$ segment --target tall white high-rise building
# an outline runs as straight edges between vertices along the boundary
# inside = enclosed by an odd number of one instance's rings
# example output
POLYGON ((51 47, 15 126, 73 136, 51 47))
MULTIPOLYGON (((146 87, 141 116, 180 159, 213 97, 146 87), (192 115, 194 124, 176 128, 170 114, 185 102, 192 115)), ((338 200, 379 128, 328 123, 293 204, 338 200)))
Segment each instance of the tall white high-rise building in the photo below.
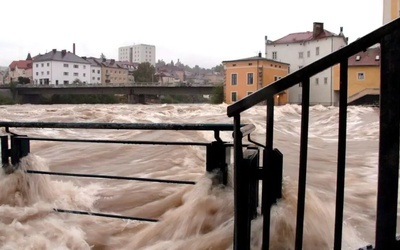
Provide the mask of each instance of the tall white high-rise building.
POLYGON ((120 47, 118 53, 119 57, 119 61, 127 61, 133 63, 139 63, 148 62, 154 66, 155 66, 156 58, 156 48, 154 45, 142 44, 139 44, 135 45, 120 47))
POLYGON ((383 24, 385 24, 399 17, 400 15, 400 0, 383 0, 383 24))

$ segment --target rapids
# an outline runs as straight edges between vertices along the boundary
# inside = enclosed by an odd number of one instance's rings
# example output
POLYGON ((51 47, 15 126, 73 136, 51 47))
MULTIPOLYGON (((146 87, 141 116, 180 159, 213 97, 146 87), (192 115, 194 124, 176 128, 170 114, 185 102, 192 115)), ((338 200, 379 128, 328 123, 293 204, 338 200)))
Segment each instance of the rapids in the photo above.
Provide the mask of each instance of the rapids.
MULTIPOLYGON (((197 146, 180 146, 67 143, 39 141, 31 141, 31 154, 23 159, 18 170, 11 174, 0 173, 0 249, 136 249, 140 250, 189 249, 232 249, 233 223, 233 191, 230 186, 224 187, 212 185, 212 176, 205 172, 205 149, 197 146), (186 185, 63 177, 26 174, 25 169, 128 176, 196 181, 197 185, 186 185), (157 223, 124 220, 53 212, 53 208, 73 209, 159 219, 157 223)), ((374 241, 375 225, 379 121, 379 109, 368 107, 348 107, 348 132, 343 244, 343 249, 356 249, 374 241)), ((308 166, 304 238, 304 249, 332 249, 333 245, 338 123, 338 107, 313 106, 310 111, 308 166)), ((26 105, 0 106, 1 121, 150 123, 232 123, 232 119, 226 116, 227 105, 185 104, 179 105, 26 105)), ((293 249, 295 236, 301 105, 288 105, 275 107, 274 146, 284 154, 284 177, 283 198, 271 210, 271 249, 293 249)), ((36 137, 90 139, 146 140, 212 142, 214 133, 200 131, 98 130, 13 128, 12 132, 36 137)), ((242 114, 242 123, 252 123, 257 126, 252 139, 262 142, 265 138, 265 106, 256 106, 242 114)), ((252 224, 252 249, 261 249, 262 217, 258 217, 252 224)), ((231 132, 221 132, 221 139, 232 142, 231 132)))

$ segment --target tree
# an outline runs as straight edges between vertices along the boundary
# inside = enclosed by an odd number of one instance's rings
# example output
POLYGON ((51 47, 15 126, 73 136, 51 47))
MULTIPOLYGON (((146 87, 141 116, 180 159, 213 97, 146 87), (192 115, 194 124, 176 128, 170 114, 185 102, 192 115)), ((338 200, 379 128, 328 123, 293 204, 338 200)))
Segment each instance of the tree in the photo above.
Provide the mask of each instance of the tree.
POLYGON ((140 63, 137 69, 134 73, 134 77, 136 82, 156 82, 157 80, 155 74, 155 67, 148 62, 140 63))
POLYGON ((18 83, 21 84, 29 84, 30 83, 30 79, 26 77, 18 77, 18 83))
POLYGON ((211 98, 211 103, 214 104, 221 104, 224 100, 224 89, 223 85, 219 85, 214 87, 213 92, 211 98))
POLYGON ((106 56, 102 53, 101 52, 100 59, 104 60, 102 59, 106 60, 106 56))
POLYGON ((78 79, 76 79, 71 83, 74 84, 82 84, 81 80, 77 78, 78 79))
POLYGON ((211 69, 215 72, 223 72, 224 68, 223 64, 220 64, 216 66, 211 69))

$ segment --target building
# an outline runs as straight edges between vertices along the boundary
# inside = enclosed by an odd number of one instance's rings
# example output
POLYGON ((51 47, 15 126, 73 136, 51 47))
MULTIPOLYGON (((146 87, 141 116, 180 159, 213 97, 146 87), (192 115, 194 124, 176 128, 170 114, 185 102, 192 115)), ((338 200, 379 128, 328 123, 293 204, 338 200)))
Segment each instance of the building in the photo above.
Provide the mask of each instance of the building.
POLYGON ((96 59, 96 60, 101 66, 101 81, 102 83, 111 84, 124 84, 128 83, 128 69, 124 67, 118 62, 113 59, 108 59, 102 58, 104 59, 96 59))
POLYGON ((87 58, 85 57, 81 57, 85 60, 90 63, 90 75, 89 79, 90 79, 88 83, 91 84, 98 84, 102 83, 101 78, 102 74, 101 73, 101 65, 96 59, 92 57, 87 58))
MULTIPOLYGON (((259 55, 255 57, 226 61, 222 62, 224 66, 225 74, 224 93, 225 91, 225 101, 228 105, 241 99, 279 79, 287 75, 289 71, 289 64, 271 59, 263 58, 259 52, 259 55)), ((282 105, 287 103, 288 96, 286 91, 285 91, 275 96, 275 105, 282 105)))
MULTIPOLYGON (((381 51, 380 47, 368 48, 366 52, 360 52, 353 56, 349 58, 348 63, 348 100, 349 104, 364 104, 373 102, 377 103, 379 98, 380 80, 380 57, 381 51)), ((339 85, 335 85, 335 90, 339 90, 339 85)))
POLYGON ((10 82, 18 82, 18 79, 21 77, 29 79, 29 82, 25 82, 25 83, 29 83, 33 82, 32 61, 30 54, 28 54, 28 56, 26 60, 13 61, 9 66, 8 69, 8 75, 10 82))
POLYGON ((383 0, 383 24, 386 24, 391 21, 399 17, 400 15, 400 0, 383 0))
POLYGON ((36 56, 33 60, 33 84, 56 85, 62 84, 85 83, 90 83, 90 63, 78 56, 73 53, 65 51, 67 50, 58 51, 54 48, 53 50, 43 55, 36 56))
POLYGON ((119 57, 118 58, 119 61, 127 61, 133 63, 139 63, 148 62, 154 66, 155 66, 156 60, 156 47, 153 45, 142 44, 138 44, 136 45, 121 47, 119 48, 118 53, 119 57))
MULTIPOLYGON (((275 41, 270 41, 265 37, 265 49, 266 58, 278 61, 286 62, 290 64, 290 71, 293 72, 347 45, 347 39, 343 34, 342 27, 338 35, 324 29, 324 23, 314 22, 312 31, 293 33, 287 35, 275 41)), ((338 71, 333 68, 329 68, 310 78, 310 104, 315 104, 332 105, 338 103, 339 92, 335 92, 333 87, 335 83, 339 81, 338 71)), ((289 103, 301 103, 302 98, 301 83, 289 89, 289 103)))

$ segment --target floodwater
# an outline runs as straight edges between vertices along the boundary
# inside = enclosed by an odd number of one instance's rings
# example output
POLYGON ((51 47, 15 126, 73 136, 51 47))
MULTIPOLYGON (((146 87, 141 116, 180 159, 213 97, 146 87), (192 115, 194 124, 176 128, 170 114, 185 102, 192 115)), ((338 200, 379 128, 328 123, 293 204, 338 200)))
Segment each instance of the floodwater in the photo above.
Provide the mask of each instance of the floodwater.
MULTIPOLYGON (((160 249, 232 249, 233 223, 233 188, 212 185, 212 176, 205 173, 205 147, 195 146, 137 145, 31 141, 31 154, 22 160, 20 169, 11 174, 0 173, 0 249, 160 249), (48 170, 75 173, 111 175, 196 181, 197 185, 184 185, 118 180, 110 180, 27 174, 25 169, 38 170, 48 170), (116 214, 120 215, 158 219, 158 222, 144 222, 75 214, 53 212, 53 208, 116 214)), ((374 242, 375 226, 379 120, 379 109, 368 107, 348 107, 348 133, 343 245, 343 249, 356 249, 374 242)), ((313 106, 310 111, 308 168, 304 234, 304 249, 333 249, 338 123, 338 107, 313 106)), ((226 115, 227 105, 198 104, 194 105, 26 105, 0 106, 1 121, 88 122, 133 123, 233 123, 226 115)), ((296 105, 275 107, 274 146, 284 154, 284 179, 283 198, 271 210, 271 249, 293 249, 295 236, 301 107, 296 105)), ((203 131, 95 130, 63 129, 32 129, 12 128, 12 132, 33 137, 83 139, 128 140, 149 140, 191 142, 211 142, 214 138, 213 132, 203 131)), ((257 125, 252 138, 260 142, 265 141, 265 106, 257 106, 243 113, 242 122, 257 125)), ((261 215, 252 224, 252 249, 261 249, 262 221, 261 215)), ((221 132, 221 139, 232 142, 232 132, 221 132)))

